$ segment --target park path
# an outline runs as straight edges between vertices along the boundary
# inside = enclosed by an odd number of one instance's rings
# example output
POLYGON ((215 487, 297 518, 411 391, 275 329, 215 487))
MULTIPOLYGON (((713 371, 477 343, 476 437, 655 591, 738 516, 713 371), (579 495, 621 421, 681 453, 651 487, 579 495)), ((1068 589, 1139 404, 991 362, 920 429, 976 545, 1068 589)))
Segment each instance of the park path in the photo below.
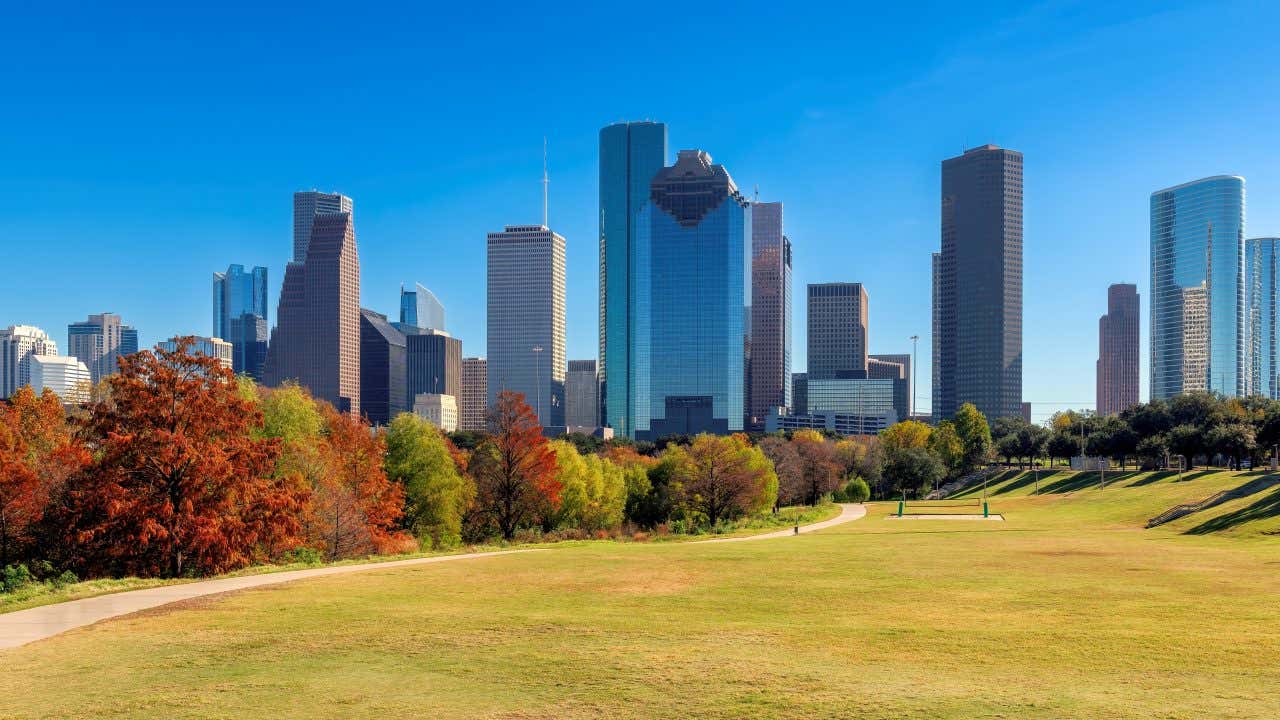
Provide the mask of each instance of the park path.
MULTIPOLYGON (((312 578, 366 571, 392 569, 436 563, 481 559, 521 553, 542 552, 546 549, 518 549, 512 550, 466 553, 391 561, 336 566, 191 582, 109 594, 37 607, 0 615, 0 650, 17 647, 105 620, 195 598, 312 578)), ((835 518, 801 527, 800 532, 805 533, 858 519, 865 515, 865 506, 844 504, 840 515, 835 518)), ((794 528, 781 531, 747 536, 699 541, 709 543, 760 540, 794 535, 794 528)))

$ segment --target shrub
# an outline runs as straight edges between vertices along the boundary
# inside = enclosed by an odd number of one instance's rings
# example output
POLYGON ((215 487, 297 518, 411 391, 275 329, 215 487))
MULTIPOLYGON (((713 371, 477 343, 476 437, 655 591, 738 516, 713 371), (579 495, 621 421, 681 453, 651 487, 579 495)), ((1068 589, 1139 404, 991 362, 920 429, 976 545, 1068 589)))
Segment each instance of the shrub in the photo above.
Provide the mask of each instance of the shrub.
POLYGON ((22 564, 5 566, 0 577, 0 589, 4 592, 14 592, 25 587, 33 582, 34 579, 26 565, 22 564))
POLYGON ((833 498, 834 502, 851 503, 864 503, 870 496, 870 489, 868 484, 860 477, 855 477, 834 493, 833 498))
POLYGON ((321 564, 323 561, 323 555, 318 549, 306 546, 301 546, 290 551, 284 554, 282 559, 285 564, 300 564, 312 566, 321 564))
POLYGON ((75 584, 80 581, 76 574, 68 570, 55 577, 50 581, 55 589, 61 589, 67 586, 75 584))

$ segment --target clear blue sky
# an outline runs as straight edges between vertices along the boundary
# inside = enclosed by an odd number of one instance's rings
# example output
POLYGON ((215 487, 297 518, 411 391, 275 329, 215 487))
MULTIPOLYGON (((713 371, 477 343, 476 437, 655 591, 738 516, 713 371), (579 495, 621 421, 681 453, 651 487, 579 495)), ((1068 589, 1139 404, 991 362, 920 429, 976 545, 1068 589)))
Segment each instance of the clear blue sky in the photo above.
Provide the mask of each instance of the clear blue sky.
POLYGON ((569 358, 595 357, 597 345, 597 130, 610 121, 651 118, 668 122, 673 149, 698 146, 726 165, 742 188, 786 203, 786 229, 795 246, 794 370, 805 368, 803 285, 813 281, 862 281, 870 291, 872 352, 910 351, 909 335, 921 334, 920 407, 929 407, 930 252, 938 248, 939 161, 988 141, 1025 152, 1025 396, 1041 420, 1055 407, 1093 405, 1097 323, 1109 282, 1138 282, 1143 302, 1143 395, 1147 392, 1148 196, 1156 189, 1219 172, 1247 177, 1249 235, 1280 234, 1280 78, 1273 49, 1280 11, 1267 2, 905 3, 795 7, 775 2, 647 4, 407 4, 397 7, 314 1, 274 10, 247 3, 131 5, 25 3, 7 9, 0 39, 4 102, 0 118, 0 232, 8 261, 0 288, 0 326, 22 322, 46 328, 64 347, 67 323, 92 312, 117 311, 151 344, 175 333, 210 333, 210 274, 234 262, 269 266, 272 319, 291 240, 290 193, 315 187, 354 197, 364 305, 394 315, 400 282, 423 282, 440 297, 467 356, 485 353, 485 232, 540 220, 542 137, 550 138, 551 225, 568 239, 569 358))

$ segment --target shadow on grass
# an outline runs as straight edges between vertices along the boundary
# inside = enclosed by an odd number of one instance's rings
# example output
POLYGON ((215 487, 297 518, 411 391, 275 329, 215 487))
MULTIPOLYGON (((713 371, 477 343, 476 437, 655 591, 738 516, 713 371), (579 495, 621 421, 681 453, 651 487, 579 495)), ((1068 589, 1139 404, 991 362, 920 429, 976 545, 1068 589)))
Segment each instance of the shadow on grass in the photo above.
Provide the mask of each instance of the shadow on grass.
MULTIPOLYGON (((1042 487, 1039 494, 1054 494, 1067 493, 1089 488, 1097 488, 1104 480, 1099 472, 1094 471, 1090 472, 1081 472, 1071 477, 1065 478, 1042 487)), ((1105 485, 1110 486, 1133 476, 1138 473, 1131 471, 1121 472, 1117 471, 1105 473, 1105 485)))
POLYGON ((1188 530, 1183 534, 1200 535, 1222 531, 1247 522, 1280 516, 1280 489, 1277 489, 1249 506, 1206 521, 1188 530))
POLYGON ((1139 487, 1151 484, 1173 477, 1177 476, 1176 471, 1156 471, 1138 479, 1125 487, 1139 487))

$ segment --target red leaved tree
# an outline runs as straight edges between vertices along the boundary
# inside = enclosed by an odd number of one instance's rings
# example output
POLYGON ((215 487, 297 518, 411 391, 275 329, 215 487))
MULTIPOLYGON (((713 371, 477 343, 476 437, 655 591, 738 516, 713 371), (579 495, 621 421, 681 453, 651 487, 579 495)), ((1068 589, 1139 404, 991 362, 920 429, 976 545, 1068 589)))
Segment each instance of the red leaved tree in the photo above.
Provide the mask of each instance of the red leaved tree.
POLYGON ((557 475, 556 457, 542 433, 540 425, 533 411, 526 403, 523 394, 504 390, 498 397, 488 419, 490 435, 476 450, 469 463, 468 468, 476 484, 478 509, 491 517, 504 538, 511 541, 517 530, 546 507, 559 508, 562 487, 557 475))
POLYGON ((233 375, 214 358, 190 353, 191 338, 182 338, 174 350, 145 351, 119 359, 120 372, 107 378, 109 392, 91 406, 83 427, 95 461, 68 482, 51 508, 58 516, 52 526, 64 532, 64 563, 89 576, 113 575, 176 576, 219 573, 247 565, 269 551, 295 547, 300 543, 300 516, 305 500, 296 484, 271 477, 278 441, 254 438, 263 421, 259 410, 237 392, 233 375))
POLYGON ((383 463, 385 445, 382 437, 372 433, 369 425, 363 418, 350 414, 340 414, 326 403, 322 408, 326 429, 319 455, 323 468, 318 472, 312 494, 311 523, 311 543, 323 548, 330 560, 372 553, 386 553, 407 550, 412 544, 412 537, 395 529, 404 509, 403 487, 387 478, 383 463))

